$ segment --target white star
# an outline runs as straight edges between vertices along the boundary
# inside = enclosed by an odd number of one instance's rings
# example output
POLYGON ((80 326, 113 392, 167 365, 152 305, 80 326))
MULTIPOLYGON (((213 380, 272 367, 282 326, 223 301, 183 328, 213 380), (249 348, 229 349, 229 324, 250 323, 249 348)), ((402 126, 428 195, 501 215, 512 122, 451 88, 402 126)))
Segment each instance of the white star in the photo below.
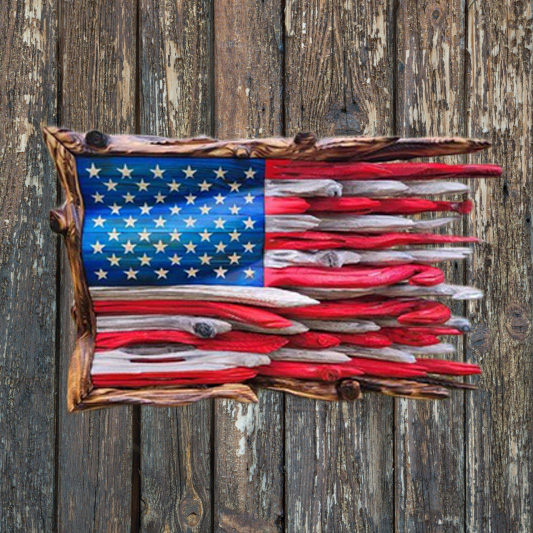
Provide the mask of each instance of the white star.
POLYGON ((163 173, 166 171, 161 169, 160 168, 158 164, 157 164, 155 168, 156 169, 150 169, 150 170, 154 175, 154 179, 159 178, 163 178, 163 173))
POLYGON ((126 195, 122 195, 125 200, 125 203, 133 203, 135 196, 128 192, 126 195))
POLYGON ((94 202, 97 203, 103 203, 104 195, 101 194, 97 192, 93 195, 90 195, 94 198, 94 202))
POLYGON ((254 199, 255 199, 255 196, 253 196, 249 193, 243 198, 245 199, 245 203, 250 204, 252 204, 254 199))
POLYGON ((245 171, 245 175, 246 179, 253 179, 256 173, 257 172, 253 170, 251 166, 248 170, 249 171, 245 171))
POLYGON ((114 240, 118 241, 119 240, 118 237, 121 233, 117 232, 115 227, 111 232, 108 232, 108 236, 109 236, 108 240, 114 240))
POLYGON ((107 272, 100 268, 98 271, 95 271, 96 276, 97 275, 99 280, 103 279, 107 279, 107 272))
POLYGON ((159 240, 158 243, 153 244, 153 245, 156 249, 156 253, 160 253, 160 252, 164 253, 165 252, 165 248, 169 245, 163 243, 162 240, 159 240))
POLYGON ((201 264, 210 264, 212 257, 207 255, 207 253, 204 253, 203 255, 199 257, 201 264))
POLYGON ((208 230, 204 229, 204 231, 198 234, 201 236, 201 240, 204 241, 210 241, 210 238, 212 235, 213 234, 206 231, 208 230))
POLYGON ((197 197, 191 194, 184 197, 187 201, 187 205, 194 205, 195 201, 197 197))
POLYGON ((117 183, 112 181, 110 178, 109 181, 104 183, 104 184, 107 188, 108 191, 115 190, 116 192, 116 187, 117 183))
POLYGON ((224 177, 227 172, 220 167, 215 171, 213 171, 215 174, 217 179, 224 179, 224 177))
POLYGON ((99 215, 97 218, 93 219, 94 227, 102 227, 103 229, 105 221, 107 220, 103 218, 99 215))
POLYGON ((192 218, 190 215, 187 219, 184 219, 187 228, 190 227, 194 227, 197 220, 192 218))
POLYGON ((245 224, 245 229, 254 229, 254 225, 256 221, 252 220, 249 216, 247 220, 243 220, 244 226, 245 224))
POLYGON ((156 199, 156 203, 164 203, 164 199, 167 197, 163 195, 162 196, 161 192, 157 192, 159 193, 153 197, 156 199))
POLYGON ((121 246, 123 246, 126 254, 129 253, 133 253, 134 249, 136 246, 137 245, 130 242, 132 241, 128 240, 126 244, 122 244, 121 246))
POLYGON ((230 209, 231 214, 236 215, 238 215, 240 211, 242 208, 237 206, 235 203, 230 209))
POLYGON ((247 242, 249 243, 243 245, 243 247, 245 250, 245 252, 253 252, 253 248, 257 245, 255 244, 250 243, 252 242, 247 242))
POLYGON ((191 267, 191 268, 185 270, 188 276, 188 278, 192 277, 196 277, 196 273, 197 274, 199 270, 191 267))
POLYGON ((218 278, 220 277, 225 278, 225 274, 227 273, 228 269, 224 269, 223 267, 218 267, 220 268, 214 269, 215 274, 216 272, 216 277, 218 278))
POLYGON ((217 252, 224 253, 225 249, 228 246, 221 241, 215 246, 217 252))
POLYGON ((199 184, 200 191, 204 192, 209 190, 212 186, 212 184, 208 183, 205 179, 203 182, 199 184))
POLYGON ((235 230, 229 233, 230 238, 231 236, 231 241, 235 241, 234 240, 238 241, 241 235, 241 234, 236 231, 238 230, 235 230))
POLYGON ((123 272, 127 275, 127 279, 137 279, 137 277, 136 277, 139 271, 133 270, 130 266, 129 270, 123 272))
POLYGON ((246 278, 253 278, 255 274, 255 271, 253 269, 249 268, 243 271, 245 272, 246 278))
POLYGON ((230 192, 239 192, 239 190, 242 185, 237 182, 233 182, 228 184, 230 188, 230 192))
POLYGON ((241 257, 235 253, 231 254, 233 255, 228 256, 229 261, 230 259, 230 264, 239 264, 239 261, 241 257))
POLYGON ((208 204, 203 205, 205 206, 200 207, 201 214, 204 215, 208 215, 210 210, 213 208, 206 205, 208 204))
POLYGON ((139 206, 141 210, 141 215, 150 215, 150 212, 152 208, 153 210, 153 206, 147 206, 149 205, 145 202, 143 206, 139 206))
POLYGON ((86 170, 89 174, 90 179, 91 178, 94 177, 98 177, 98 175, 101 170, 101 168, 96 168, 93 161, 90 168, 86 168, 86 170))
POLYGON ((188 169, 181 170, 185 173, 185 178, 194 178, 194 174, 198 171, 192 169, 190 165, 186 168, 188 169))
POLYGON ((163 279, 167 279, 167 275, 169 271, 162 268, 158 269, 160 270, 154 270, 154 272, 158 275, 158 279, 165 278, 163 279))
POLYGON ((102 253, 103 249, 106 246, 97 241, 95 242, 97 243, 89 245, 93 248, 93 254, 100 253, 102 253))
POLYGON ((216 204, 223 204, 226 197, 223 196, 219 193, 218 195, 214 197, 216 204))
POLYGON ((145 266, 146 265, 150 266, 150 263, 152 258, 146 255, 148 254, 144 253, 143 256, 139 257, 139 258, 141 262, 141 266, 145 266))
POLYGON ((135 223, 137 222, 137 219, 134 219, 131 215, 127 218, 123 219, 126 224, 125 228, 130 227, 135 227, 135 223))
POLYGON ((156 219, 154 219, 154 220, 156 227, 164 227, 164 226, 166 222, 167 221, 160 216, 156 219))
POLYGON ((122 169, 118 168, 117 169, 122 175, 122 179, 126 177, 130 178, 131 180, 131 174, 133 170, 134 169, 129 169, 125 163, 122 169))
POLYGON ((169 193, 170 192, 174 192, 178 191, 181 185, 182 184, 178 183, 174 180, 172 180, 172 182, 167 184, 167 185, 170 189, 169 193))
POLYGON ((148 190, 149 183, 145 182, 144 179, 141 179, 138 183, 134 184, 138 186, 140 192, 141 190, 146 191, 148 190))
POLYGON ((193 244, 191 240, 189 243, 184 245, 187 250, 186 254, 187 253, 192 252, 192 253, 196 253, 195 250, 197 246, 198 245, 193 244))
POLYGON ((111 214, 115 214, 118 215, 120 214, 120 210, 122 207, 123 206, 119 206, 116 202, 112 205, 111 206, 107 206, 111 209, 111 214))
POLYGON ((182 234, 180 233, 175 229, 173 231, 168 234, 171 236, 171 242, 174 241, 179 241, 182 234))
POLYGON ((180 212, 182 208, 177 206, 175 203, 174 207, 171 207, 170 210, 172 215, 178 215, 180 212))
POLYGON ((174 254, 170 259, 172 265, 180 265, 181 259, 175 252, 174 254))
POLYGON ((114 253, 106 259, 109 261, 110 261, 110 266, 119 266, 119 263, 121 259, 120 257, 117 257, 114 253))
POLYGON ((226 220, 225 220, 220 217, 214 221, 215 225, 217 229, 224 229, 224 225, 226 222, 226 220))
POLYGON ((142 232, 138 232, 139 238, 140 236, 140 241, 147 240, 145 241, 149 242, 149 238, 151 234, 151 233, 146 230, 146 228, 144 228, 142 232))

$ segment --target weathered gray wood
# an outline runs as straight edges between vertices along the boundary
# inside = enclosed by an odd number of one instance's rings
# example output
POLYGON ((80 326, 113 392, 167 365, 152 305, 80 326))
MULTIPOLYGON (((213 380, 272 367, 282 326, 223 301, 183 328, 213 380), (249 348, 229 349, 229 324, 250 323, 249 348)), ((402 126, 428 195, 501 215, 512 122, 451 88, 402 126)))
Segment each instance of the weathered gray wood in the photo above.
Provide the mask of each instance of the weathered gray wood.
MULTIPOLYGON (((285 491, 286 532, 316 531, 393 531, 392 400, 367 394, 361 401, 353 403, 333 403, 320 402, 286 396, 285 429, 286 480, 285 491)), ((285 6, 286 55, 285 66, 286 93, 285 97, 286 133, 290 135, 298 131, 315 131, 318 135, 341 134, 392 134, 392 63, 391 22, 393 2, 289 1, 285 6)))
MULTIPOLYGON (((281 1, 253 2, 236 2, 229 0, 214 0, 215 27, 214 106, 215 136, 222 138, 282 135, 282 56, 281 1)), ((231 401, 215 402, 214 466, 215 531, 260 531, 269 533, 283 530, 283 396, 263 389, 258 395, 259 403, 244 405, 231 401)))
MULTIPOLYGON (((65 401, 68 363, 75 336, 70 310, 72 299, 72 288, 66 259, 63 253, 60 283, 61 369, 59 388, 58 496, 58 530, 63 531, 130 531, 132 488, 132 408, 124 407, 98 412, 67 414, 65 401)), ((128 1, 108 2, 97 0, 89 5, 81 0, 74 0, 62 3, 61 16, 62 37, 61 41, 62 89, 60 113, 61 123, 82 131, 97 128, 109 131, 131 131, 135 126, 135 12, 128 1)))
POLYGON ((16 1, 3 3, 0 13, 0 217, 0 469, 2 481, 0 485, 0 532, 52 531, 55 521, 54 513, 55 403, 55 382, 56 272, 57 256, 56 239, 48 230, 48 211, 56 205, 56 176, 40 135, 40 123, 56 121, 57 76, 56 63, 57 17, 54 0, 39 2, 16 1))
MULTIPOLYGON (((181 137, 212 133, 211 105, 212 63, 212 6, 210 0, 140 0, 140 133, 181 137)), ((210 531, 212 522, 212 401, 203 401, 184 407, 167 409, 143 407, 141 429, 141 532, 171 531, 198 532, 210 531)))
MULTIPOLYGON (((464 531, 464 411, 463 393, 456 392, 450 402, 413 402, 402 399, 396 401, 395 491, 396 495, 396 526, 400 532, 453 531, 464 531)), ((398 7, 397 34, 398 73, 397 78, 397 133, 417 136, 430 135, 464 134, 464 3, 460 0, 449 2, 439 2, 400 0, 398 7)), ((463 280, 463 268, 461 263, 438 266, 444 269, 447 283, 461 284, 463 280)), ((463 303, 452 304, 452 312, 463 316, 463 303)), ((461 221, 445 231, 462 234, 462 226, 461 221)), ((463 356, 460 349, 456 355, 445 356, 461 360, 463 356)), ((460 159, 447 157, 446 162, 460 162, 460 159)), ((452 341, 462 346, 461 340, 456 338, 452 341)))
POLYGON ((480 390, 466 401, 466 531, 520 532, 533 530, 533 429, 531 377, 533 373, 532 298, 532 239, 531 204, 533 180, 533 57, 531 48, 533 15, 531 1, 469 3, 468 15, 467 46, 470 60, 467 83, 470 88, 467 101, 468 131, 493 139, 493 148, 482 158, 472 156, 471 161, 487 160, 496 161, 505 169, 501 180, 476 183, 474 187, 474 208, 471 232, 487 242, 479 248, 469 270, 469 282, 486 290, 487 297, 479 303, 471 304, 469 314, 475 327, 467 345, 467 359, 481 364, 484 373, 480 380, 480 390))

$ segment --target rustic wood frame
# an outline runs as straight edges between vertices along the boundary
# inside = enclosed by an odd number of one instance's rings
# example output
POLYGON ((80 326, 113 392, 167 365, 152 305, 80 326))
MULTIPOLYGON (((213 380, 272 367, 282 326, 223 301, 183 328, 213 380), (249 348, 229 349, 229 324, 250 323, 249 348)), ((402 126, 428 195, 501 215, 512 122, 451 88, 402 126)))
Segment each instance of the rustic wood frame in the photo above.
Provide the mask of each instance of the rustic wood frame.
MULTIPOLYGON (((95 349, 96 321, 81 255, 81 242, 84 214, 84 207, 75 162, 75 155, 163 155, 203 157, 285 159, 316 161, 385 161, 418 157, 468 153, 485 149, 490 143, 484 140, 456 138, 428 138, 406 139, 394 137, 341 137, 318 140, 313 133, 299 133, 292 139, 278 138, 220 141, 206 137, 186 139, 172 139, 152 136, 108 135, 95 130, 82 134, 62 128, 45 126, 43 132, 46 145, 55 163, 65 198, 63 205, 49 212, 52 231, 64 235, 74 289, 74 304, 72 310, 77 329, 75 346, 71 357, 68 376, 67 403, 69 411, 94 409, 119 404, 138 404, 164 406, 177 406, 208 398, 230 398, 243 402, 258 401, 254 391, 246 384, 229 384, 214 386, 180 387, 145 387, 132 389, 106 388, 93 388, 90 371, 95 349)), ((289 390, 303 396, 325 399, 354 399, 359 396, 359 386, 356 381, 349 387, 340 383, 326 391, 311 384, 304 390, 297 390, 296 384, 267 382, 258 378, 257 384, 279 390, 289 390)), ((401 394, 417 398, 417 388, 412 386, 401 394)))

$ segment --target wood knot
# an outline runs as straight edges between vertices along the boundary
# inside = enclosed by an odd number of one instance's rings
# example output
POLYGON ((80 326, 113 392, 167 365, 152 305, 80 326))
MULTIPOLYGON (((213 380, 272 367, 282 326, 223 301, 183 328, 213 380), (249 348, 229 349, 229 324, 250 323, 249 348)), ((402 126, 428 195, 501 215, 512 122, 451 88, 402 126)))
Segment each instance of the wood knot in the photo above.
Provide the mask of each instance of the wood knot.
POLYGON ((249 147, 243 145, 239 145, 235 147, 234 152, 235 157, 240 158, 249 158, 250 156, 250 151, 249 147))
POLYGON ((528 310, 524 305, 517 303, 511 303, 506 310, 505 313, 507 319, 506 324, 506 328, 512 339, 519 340, 525 340, 529 334, 530 326, 530 320, 528 310))
POLYGON ((97 130, 93 130, 88 132, 85 136, 85 140, 88 145, 98 148, 105 148, 108 143, 108 136, 103 133, 97 130))
POLYGON ((217 332, 215 328, 211 324, 203 322, 199 322, 194 324, 193 328, 194 332, 198 337, 205 338, 214 338, 217 332))
POLYGON ((67 233, 67 227, 68 227, 65 215, 63 208, 58 208, 50 211, 50 226, 52 230, 56 233, 64 235, 67 233))
POLYGON ((492 338, 489 329, 483 324, 478 324, 473 327, 472 332, 470 336, 470 345, 473 350, 477 352, 481 355, 489 351, 492 345, 492 338))
POLYGON ((359 398, 361 394, 359 382, 351 379, 345 379, 338 382, 336 386, 337 392, 339 396, 342 400, 346 400, 351 401, 359 398))
POLYGON ((294 143, 300 146, 312 146, 316 144, 317 138, 315 134, 311 132, 300 132, 295 135, 294 139, 294 143))
POLYGON ((199 524, 202 519, 203 515, 203 510, 201 502, 199 500, 188 497, 181 500, 179 505, 180 521, 185 523, 188 527, 193 527, 199 524))

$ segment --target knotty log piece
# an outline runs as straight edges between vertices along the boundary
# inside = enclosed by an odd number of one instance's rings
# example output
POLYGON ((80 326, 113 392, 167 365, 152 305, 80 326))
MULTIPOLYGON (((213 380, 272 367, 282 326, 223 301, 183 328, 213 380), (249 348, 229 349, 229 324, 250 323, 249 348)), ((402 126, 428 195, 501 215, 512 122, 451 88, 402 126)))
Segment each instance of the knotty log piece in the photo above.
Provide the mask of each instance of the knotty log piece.
POLYGON ((361 390, 358 382, 354 380, 343 380, 336 382, 310 381, 306 381, 289 378, 278 378, 263 376, 257 376, 250 383, 266 388, 286 392, 298 396, 316 400, 335 401, 343 400, 350 401, 357 399, 361 397, 361 390))
POLYGON ((422 383, 412 380, 407 380, 388 378, 362 377, 359 376, 353 379, 359 382, 362 390, 375 391, 387 395, 395 397, 406 397, 414 399, 441 399, 449 397, 449 392, 446 388, 435 385, 422 383))
POLYGON ((225 384, 212 387, 167 387, 163 386, 151 387, 144 387, 136 389, 98 388, 92 390, 90 394, 77 406, 78 409, 89 410, 104 408, 119 404, 150 405, 162 407, 183 406, 206 399, 223 398, 232 399, 243 403, 257 402, 257 396, 249 386, 242 384, 225 384))

